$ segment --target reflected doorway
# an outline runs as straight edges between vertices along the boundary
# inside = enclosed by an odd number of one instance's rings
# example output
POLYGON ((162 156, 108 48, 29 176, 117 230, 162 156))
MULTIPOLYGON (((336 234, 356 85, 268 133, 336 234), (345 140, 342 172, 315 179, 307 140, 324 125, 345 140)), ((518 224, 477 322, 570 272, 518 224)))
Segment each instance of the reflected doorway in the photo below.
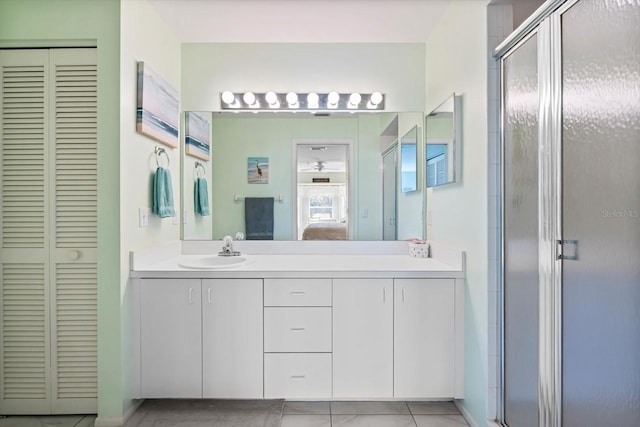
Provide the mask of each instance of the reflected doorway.
POLYGON ((296 228, 294 234, 297 240, 349 240, 352 235, 350 216, 351 191, 350 180, 350 164, 349 160, 351 149, 350 141, 299 141, 295 143, 296 175, 295 189, 296 199, 295 208, 296 228))

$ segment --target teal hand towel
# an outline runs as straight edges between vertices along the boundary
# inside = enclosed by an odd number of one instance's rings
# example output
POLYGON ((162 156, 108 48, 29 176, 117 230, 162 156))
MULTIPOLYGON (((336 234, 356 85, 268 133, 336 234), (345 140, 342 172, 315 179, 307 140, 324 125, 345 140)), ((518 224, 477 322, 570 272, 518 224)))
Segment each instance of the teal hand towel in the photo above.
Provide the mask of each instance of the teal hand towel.
POLYGON ((205 178, 200 177, 195 180, 194 189, 194 210, 197 215, 206 216, 210 215, 208 196, 208 187, 207 182, 205 178))
POLYGON ((175 216, 174 201, 173 199, 171 175, 169 170, 162 167, 158 167, 154 175, 153 186, 153 203, 152 212, 156 215, 162 218, 175 216))

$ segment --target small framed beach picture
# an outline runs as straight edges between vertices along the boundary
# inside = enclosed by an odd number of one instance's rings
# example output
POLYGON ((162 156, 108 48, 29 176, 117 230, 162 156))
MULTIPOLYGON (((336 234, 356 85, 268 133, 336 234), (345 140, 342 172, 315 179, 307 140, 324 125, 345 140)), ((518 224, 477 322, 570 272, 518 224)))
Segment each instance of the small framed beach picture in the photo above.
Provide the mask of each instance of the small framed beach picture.
POLYGON ((137 63, 137 90, 136 131, 172 148, 177 148, 179 144, 178 132, 179 126, 179 96, 176 90, 158 74, 142 61, 137 63))
POLYGON ((268 157, 248 157, 247 164, 247 178, 249 184, 267 184, 269 179, 269 161, 268 157))
POLYGON ((201 159, 207 161, 210 159, 210 122, 205 116, 211 113, 185 112, 185 154, 193 156, 201 159))

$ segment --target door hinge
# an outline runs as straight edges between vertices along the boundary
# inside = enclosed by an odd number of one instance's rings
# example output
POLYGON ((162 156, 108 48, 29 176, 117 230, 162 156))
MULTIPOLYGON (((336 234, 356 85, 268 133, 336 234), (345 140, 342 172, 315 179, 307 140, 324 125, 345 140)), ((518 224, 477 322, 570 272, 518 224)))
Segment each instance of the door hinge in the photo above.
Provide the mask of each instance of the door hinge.
POLYGON ((569 260, 578 260, 578 240, 557 240, 556 251, 556 259, 569 260))

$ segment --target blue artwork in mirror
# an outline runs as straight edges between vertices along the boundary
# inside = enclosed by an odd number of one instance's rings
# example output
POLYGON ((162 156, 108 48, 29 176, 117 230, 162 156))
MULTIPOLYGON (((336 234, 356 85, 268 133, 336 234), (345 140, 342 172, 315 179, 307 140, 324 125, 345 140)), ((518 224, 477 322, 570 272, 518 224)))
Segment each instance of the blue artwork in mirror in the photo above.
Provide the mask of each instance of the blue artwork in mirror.
POLYGON ((418 127, 416 125, 402 137, 400 142, 401 162, 400 172, 401 186, 401 192, 407 192, 416 191, 418 182, 417 175, 417 164, 418 166, 417 151, 418 127))

